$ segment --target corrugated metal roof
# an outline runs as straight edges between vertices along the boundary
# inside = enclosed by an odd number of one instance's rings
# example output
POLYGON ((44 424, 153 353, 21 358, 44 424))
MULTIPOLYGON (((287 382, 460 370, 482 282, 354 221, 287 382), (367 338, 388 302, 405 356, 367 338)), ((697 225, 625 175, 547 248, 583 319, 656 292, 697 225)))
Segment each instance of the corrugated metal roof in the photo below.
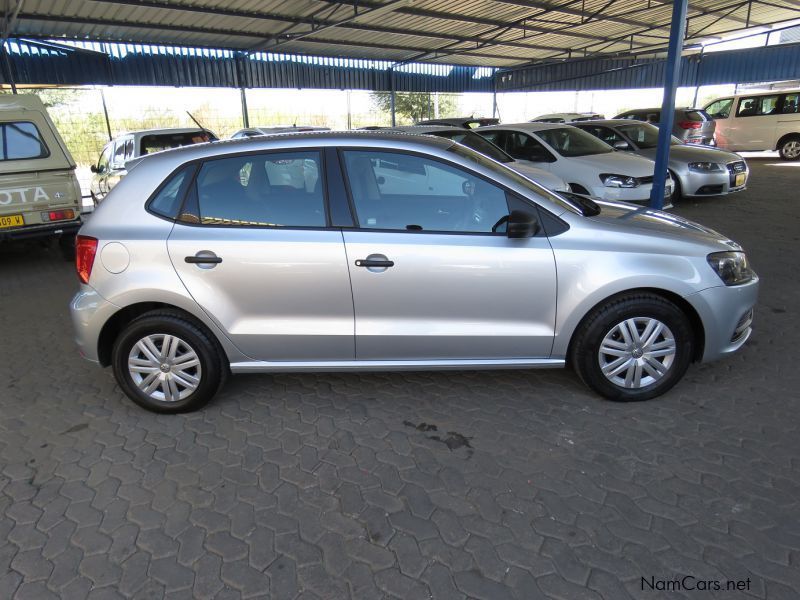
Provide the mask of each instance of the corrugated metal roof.
MULTIPOLYGON (((557 91, 650 88, 663 87, 665 63, 664 59, 604 58, 566 61, 521 69, 497 72, 497 91, 557 91)), ((800 43, 770 46, 683 56, 678 86, 691 86, 790 80, 800 78, 800 43)))
MULTIPOLYGON (((409 61, 509 67, 522 66, 537 61, 625 53, 652 53, 665 48, 671 17, 671 0, 656 0, 366 0, 26 0, 7 35, 19 37, 86 39, 254 50, 409 61)), ((688 44, 711 40, 724 34, 800 18, 800 3, 780 0, 691 0, 686 39, 688 44)), ((7 10, 13 10, 16 2, 7 2, 7 10)))

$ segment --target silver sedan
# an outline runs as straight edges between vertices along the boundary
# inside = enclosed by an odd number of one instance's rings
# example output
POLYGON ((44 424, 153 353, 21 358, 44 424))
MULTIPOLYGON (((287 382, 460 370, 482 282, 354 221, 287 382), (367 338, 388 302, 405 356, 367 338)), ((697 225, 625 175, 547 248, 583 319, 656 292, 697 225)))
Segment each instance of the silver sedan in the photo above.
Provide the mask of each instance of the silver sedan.
MULTIPOLYGON (((706 146, 684 143, 673 136, 668 167, 676 184, 672 199, 677 201, 682 197, 698 197, 724 195, 745 190, 749 175, 749 169, 745 160, 739 154, 706 146)), ((633 152, 641 156, 655 160, 658 134, 658 128, 653 124, 625 119, 611 119, 572 124, 596 136, 618 150, 633 152)))
POLYGON ((381 132, 326 132, 266 137, 199 146, 153 155, 129 164, 129 172, 78 233, 76 266, 81 285, 70 306, 78 347, 85 358, 112 369, 121 388, 135 402, 153 411, 176 412, 199 408, 220 389, 229 373, 274 372, 572 367, 586 384, 605 398, 627 401, 651 399, 675 386, 692 362, 717 360, 739 349, 749 337, 759 283, 740 246, 715 231, 665 213, 623 203, 595 202, 580 195, 555 194, 501 164, 447 138, 381 132))

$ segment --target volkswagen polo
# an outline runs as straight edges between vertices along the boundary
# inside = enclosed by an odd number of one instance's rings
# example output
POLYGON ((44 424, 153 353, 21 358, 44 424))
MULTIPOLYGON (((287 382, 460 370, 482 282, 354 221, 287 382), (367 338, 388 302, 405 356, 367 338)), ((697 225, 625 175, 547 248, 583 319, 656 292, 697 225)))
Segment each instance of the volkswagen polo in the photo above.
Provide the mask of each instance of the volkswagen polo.
POLYGON ((605 398, 629 401, 656 397, 676 384, 693 361, 712 361, 738 350, 749 337, 759 281, 740 246, 710 229, 662 212, 609 201, 595 202, 579 195, 553 193, 503 165, 449 139, 388 132, 327 132, 293 134, 199 145, 168 151, 128 163, 129 172, 78 233, 76 264, 81 287, 70 303, 78 347, 85 358, 112 368, 119 385, 133 401, 153 411, 178 412, 202 407, 221 387, 229 373, 266 372, 572 367, 583 381, 605 398))

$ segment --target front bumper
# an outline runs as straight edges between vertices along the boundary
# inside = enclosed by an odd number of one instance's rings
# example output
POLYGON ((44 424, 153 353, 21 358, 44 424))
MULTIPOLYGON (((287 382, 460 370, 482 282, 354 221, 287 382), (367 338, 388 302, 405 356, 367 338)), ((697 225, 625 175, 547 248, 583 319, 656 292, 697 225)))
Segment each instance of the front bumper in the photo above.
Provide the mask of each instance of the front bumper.
POLYGON ((727 356, 742 347, 752 333, 752 312, 757 300, 760 280, 756 277, 752 282, 736 286, 720 286, 709 288, 690 295, 685 298, 696 310, 703 324, 705 335, 705 345, 701 362, 709 362, 727 356))
POLYGON ((38 225, 25 226, 7 230, 0 230, 0 241, 9 240, 21 240, 42 238, 73 234, 77 233, 83 223, 78 219, 73 221, 63 221, 38 225))
POLYGON ((732 173, 728 170, 704 173, 689 171, 688 170, 680 177, 683 196, 688 197, 696 197, 722 195, 743 191, 746 189, 747 182, 749 179, 749 167, 745 167, 745 170, 740 173, 732 173), (744 182, 736 186, 736 175, 744 174, 744 182))
MULTIPOLYGON (((591 195, 606 200, 632 202, 636 202, 640 203, 649 201, 651 195, 652 183, 646 183, 633 188, 625 188, 609 187, 602 185, 595 186, 590 190, 591 195)), ((665 198, 669 199, 673 192, 673 183, 671 179, 665 183, 665 198)))
POLYGON ((105 299, 91 287, 87 285, 81 285, 81 289, 75 294, 70 303, 70 310, 75 336, 75 341, 82 357, 93 362, 99 362, 98 350, 100 334, 103 326, 113 314, 120 310, 117 306, 105 299))

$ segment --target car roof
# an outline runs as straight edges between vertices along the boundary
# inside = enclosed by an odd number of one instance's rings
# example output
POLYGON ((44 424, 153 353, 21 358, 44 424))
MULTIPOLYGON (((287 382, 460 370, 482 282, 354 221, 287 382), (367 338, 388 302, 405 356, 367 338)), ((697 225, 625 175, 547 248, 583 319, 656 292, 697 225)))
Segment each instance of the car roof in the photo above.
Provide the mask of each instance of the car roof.
POLYGON ((409 126, 399 126, 382 128, 383 131, 388 131, 410 133, 423 135, 429 132, 452 132, 461 134, 473 130, 449 125, 413 125, 409 126))
POLYGON ((790 89, 770 90, 749 92, 740 90, 735 94, 721 96, 716 99, 712 100, 709 104, 714 102, 720 99, 724 99, 736 97, 746 97, 766 95, 776 95, 783 94, 800 93, 800 88, 792 88, 790 89))
POLYGON ((578 122, 570 124, 580 128, 584 126, 591 126, 604 125, 613 127, 627 125, 633 125, 647 122, 628 119, 599 119, 595 120, 578 122))
POLYGON ((214 133, 204 128, 198 127, 191 127, 189 128, 155 128, 151 129, 130 131, 114 137, 114 139, 130 136, 143 137, 149 135, 163 135, 189 133, 199 132, 214 133))
POLYGON ((563 117, 567 117, 580 116, 578 117, 595 115, 600 114, 595 112, 564 112, 562 113, 553 113, 543 114, 536 117, 534 119, 548 118, 563 117))
POLYGON ((573 127, 572 123, 553 123, 531 122, 520 122, 522 123, 506 124, 501 124, 477 128, 475 131, 478 132, 486 130, 501 129, 514 129, 534 132, 538 131, 568 127, 573 127))

